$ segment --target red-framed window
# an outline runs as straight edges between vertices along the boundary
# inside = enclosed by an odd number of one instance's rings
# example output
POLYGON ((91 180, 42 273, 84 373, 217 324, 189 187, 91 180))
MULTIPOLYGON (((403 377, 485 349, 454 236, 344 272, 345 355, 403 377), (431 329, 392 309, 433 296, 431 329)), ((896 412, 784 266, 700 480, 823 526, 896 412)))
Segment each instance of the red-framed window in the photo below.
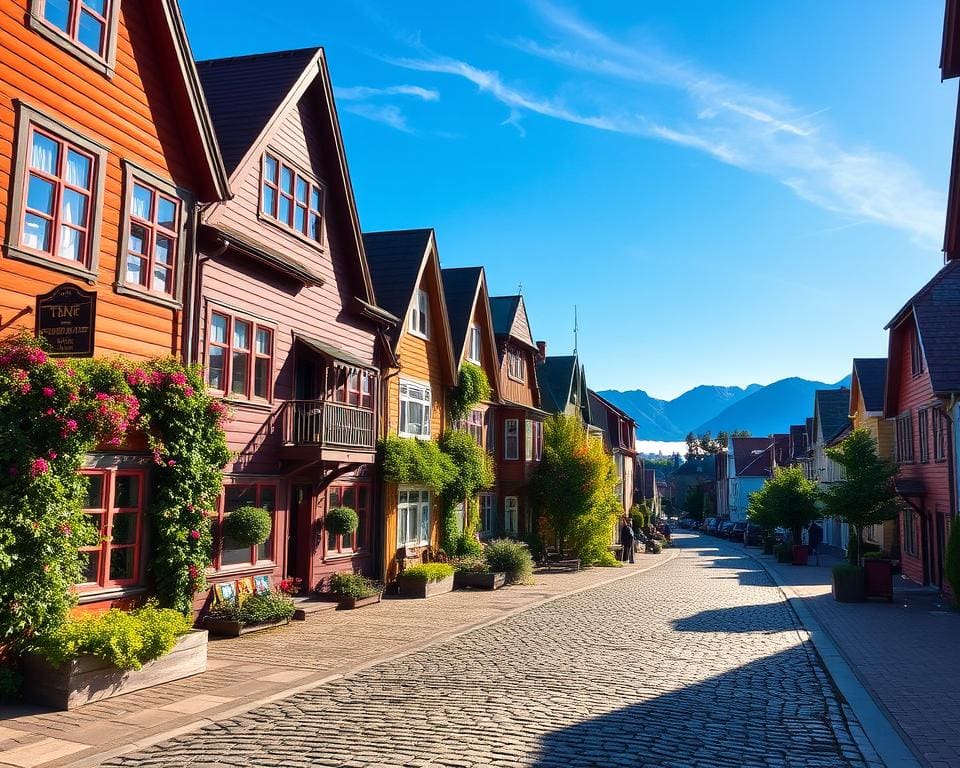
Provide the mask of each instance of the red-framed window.
POLYGON ((369 483, 342 483, 332 485, 328 490, 327 509, 343 506, 353 508, 359 517, 359 525, 353 533, 340 535, 329 530, 326 534, 326 550, 327 556, 335 556, 339 554, 349 554, 357 552, 362 549, 364 527, 369 515, 369 508, 371 491, 369 483))
POLYGON ((175 289, 175 271, 180 215, 180 200, 138 179, 133 182, 128 202, 129 230, 126 255, 125 274, 127 284, 134 284, 155 292, 172 296, 175 289))
POLYGON ((210 311, 207 334, 207 383, 210 388, 227 396, 234 396, 250 399, 270 400, 272 396, 272 377, 274 354, 274 330, 253 320, 234 315, 218 308, 210 311))
POLYGON ((480 409, 472 409, 465 418, 457 422, 456 428, 468 432, 474 439, 478 446, 484 447, 485 429, 485 411, 480 409))
POLYGON ((322 243, 322 219, 324 191, 322 186, 273 154, 268 152, 263 155, 261 198, 261 212, 271 218, 300 234, 318 243, 322 243))
POLYGON ((82 591, 91 591, 113 587, 136 585, 140 579, 140 564, 145 498, 146 475, 144 471, 109 469, 105 470, 85 470, 81 473, 87 478, 88 486, 84 510, 99 533, 99 544, 80 549, 87 557, 84 581, 77 586, 82 591))
POLYGON ((333 401, 366 409, 372 409, 374 400, 377 375, 373 372, 356 368, 349 368, 342 366, 334 366, 335 382, 333 392, 333 401))
POLYGON ((44 255, 90 267, 90 227, 97 159, 90 153, 52 133, 31 125, 29 131, 29 157, 26 166, 24 205, 20 246, 44 255))
POLYGON ((273 561, 275 536, 273 532, 266 542, 256 546, 239 546, 222 533, 224 520, 236 509, 246 506, 254 506, 263 508, 272 513, 274 533, 276 528, 277 485, 273 483, 225 483, 218 508, 217 530, 221 532, 218 538, 213 564, 216 569, 245 566, 254 566, 260 563, 273 561))
POLYGON ((43 0, 42 18, 49 24, 64 33, 71 39, 100 57, 105 59, 107 48, 111 0, 43 0))

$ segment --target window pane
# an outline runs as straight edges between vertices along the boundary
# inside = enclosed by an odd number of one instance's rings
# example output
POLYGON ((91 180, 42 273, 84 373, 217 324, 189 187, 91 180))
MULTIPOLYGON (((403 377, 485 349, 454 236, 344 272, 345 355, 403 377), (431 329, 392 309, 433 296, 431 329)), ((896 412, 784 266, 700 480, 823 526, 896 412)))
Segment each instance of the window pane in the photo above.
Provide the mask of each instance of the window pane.
POLYGON ((29 178, 27 197, 27 207, 36 211, 50 215, 53 213, 53 203, 55 184, 31 174, 29 178))
POLYGON ((275 184, 277 182, 278 164, 276 159, 266 154, 265 159, 264 172, 265 178, 275 184))
POLYGON ((45 0, 43 8, 43 15, 45 20, 63 31, 67 31, 69 15, 68 0, 45 0))
POLYGON ((269 394, 269 383, 270 361, 268 358, 256 358, 254 365, 254 393, 257 397, 268 398, 269 394))
POLYGON ((228 320, 226 316, 221 315, 214 313, 211 320, 210 341, 220 344, 225 344, 226 342, 228 320))
POLYGON ((249 353, 235 351, 232 356, 231 371, 231 392, 235 394, 246 395, 248 391, 248 381, 249 375, 248 371, 249 357, 249 353))
POLYGON ((99 581, 100 551, 93 551, 84 553, 87 558, 87 562, 84 568, 84 574, 82 579, 82 583, 96 583, 99 581))
POLYGON ((129 251, 134 254, 143 255, 147 254, 147 243, 148 233, 146 228, 139 224, 131 223, 130 228, 130 235, 128 243, 129 251))
POLYGON ((135 184, 131 200, 131 212, 133 216, 145 220, 151 220, 151 216, 153 203, 153 191, 139 184, 135 184))
POLYGON ((320 204, 321 198, 319 189, 315 187, 312 189, 310 197, 310 207, 315 211, 320 212, 320 204))
POLYGON ((291 209, 291 202, 289 198, 281 196, 280 199, 279 212, 278 219, 285 223, 290 223, 291 209))
POLYGON ((145 258, 131 254, 127 256, 126 267, 126 281, 129 283, 135 283, 141 285, 145 285, 146 273, 146 262, 145 258))
POLYGON ((103 507, 103 494, 104 480, 103 475, 85 475, 88 481, 88 485, 86 497, 84 504, 84 509, 95 509, 103 507))
POLYGON ((294 228, 301 232, 305 232, 306 222, 305 224, 306 210, 303 206, 297 205, 294 210, 294 228))
POLYGON ((244 321, 238 320, 234 322, 233 345, 236 349, 245 350, 249 350, 250 346, 250 323, 244 321))
POLYGON ((140 491, 140 478, 135 475, 117 475, 114 487, 114 508, 122 509, 137 508, 139 505, 140 491))
POLYGON ((177 205, 171 200, 160 196, 158 203, 158 210, 157 221, 158 225, 167 229, 171 230, 175 229, 176 223, 177 205))
POLYGON ((138 513, 125 513, 123 514, 115 514, 113 519, 112 536, 112 544, 117 545, 128 544, 132 545, 136 543, 138 513))
POLYGON ((320 219, 316 214, 312 213, 309 216, 309 223, 308 236, 315 240, 320 241, 320 219))
POLYGON ((60 227, 60 240, 58 250, 58 255, 62 258, 75 261, 81 261, 83 251, 84 237, 82 233, 64 226, 60 227))
POLYGON ((85 11, 81 11, 77 35, 78 41, 83 45, 96 53, 101 54, 103 49, 103 35, 105 27, 105 23, 84 10, 85 11))
POLYGON ((50 138, 35 131, 32 136, 31 157, 30 163, 31 167, 51 175, 56 175, 59 162, 59 144, 50 138))
POLYGON ((64 188, 63 193, 61 209, 63 222, 80 226, 85 226, 86 216, 87 197, 83 194, 70 189, 64 188))
POLYGON ((421 505, 420 515, 420 541, 429 541, 430 531, 430 514, 429 495, 426 496, 425 503, 421 505))
POLYGON ((110 553, 109 579, 114 580, 123 580, 135 578, 134 565, 134 558, 135 548, 131 547, 125 547, 121 549, 112 549, 110 553))
POLYGON ((224 390, 224 352, 223 348, 217 347, 211 347, 209 351, 208 370, 208 383, 213 389, 224 390))
POLYGON ((226 485, 224 489, 224 508, 226 512, 231 512, 243 506, 256 505, 256 486, 240 485, 226 485))
POLYGON ((90 178, 91 162, 90 158, 73 150, 68 150, 67 155, 67 165, 66 180, 68 184, 87 190, 91 188, 90 178))
POLYGON ((294 178, 291 169, 282 166, 281 171, 281 180, 280 187, 282 191, 290 195, 293 195, 293 180, 294 178))
POLYGON ((258 328, 256 335, 256 353, 262 355, 269 355, 271 352, 271 338, 272 334, 269 330, 258 328))
POLYGON ((173 275, 169 269, 159 265, 155 265, 153 272, 152 290, 163 293, 170 294, 172 291, 171 279, 173 275))
POLYGON ((241 546, 227 537, 224 537, 221 559, 221 563, 224 565, 249 564, 251 560, 251 548, 246 546, 241 546))
POLYGON ((161 235, 157 237, 157 242, 155 254, 155 258, 157 262, 163 265, 168 266, 172 265, 173 259, 173 245, 174 241, 169 237, 161 235))
POLYGON ((50 248, 50 222, 32 214, 26 214, 25 218, 24 229, 22 236, 22 244, 33 249, 41 251, 49 252, 50 248))
POLYGON ((263 194, 263 212, 271 216, 276 216, 276 191, 272 188, 264 185, 263 194))
POLYGON ((297 177, 296 182, 296 188, 295 197, 298 202, 305 205, 307 201, 308 185, 306 181, 301 177, 297 177))
POLYGON ((83 0, 84 5, 100 15, 104 17, 106 8, 106 0, 83 0))

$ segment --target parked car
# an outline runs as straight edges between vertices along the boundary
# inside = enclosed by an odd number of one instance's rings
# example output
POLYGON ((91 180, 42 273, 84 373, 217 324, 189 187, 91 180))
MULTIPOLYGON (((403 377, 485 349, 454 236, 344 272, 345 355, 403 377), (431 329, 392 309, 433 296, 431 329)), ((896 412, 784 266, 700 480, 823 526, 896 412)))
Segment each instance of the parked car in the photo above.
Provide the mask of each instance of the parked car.
POLYGON ((747 546, 760 546, 764 536, 763 529, 758 525, 748 522, 743 537, 744 544, 747 546))
POLYGON ((721 522, 717 530, 717 535, 723 538, 730 538, 730 534, 734 525, 731 521, 727 520, 721 522))
POLYGON ((712 535, 716 535, 719 522, 718 518, 710 517, 704 521, 703 529, 702 530, 707 533, 712 535))
POLYGON ((727 537, 734 541, 740 543, 744 541, 744 537, 748 524, 746 521, 736 521, 732 526, 727 537))

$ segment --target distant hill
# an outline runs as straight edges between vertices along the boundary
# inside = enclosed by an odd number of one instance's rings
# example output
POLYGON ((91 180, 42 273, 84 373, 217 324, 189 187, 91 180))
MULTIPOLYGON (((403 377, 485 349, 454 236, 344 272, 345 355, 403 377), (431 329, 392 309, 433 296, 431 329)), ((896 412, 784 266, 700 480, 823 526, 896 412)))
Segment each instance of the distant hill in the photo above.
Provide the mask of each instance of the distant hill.
POLYGON ((615 390, 600 391, 600 395, 632 416, 638 422, 637 437, 642 440, 669 441, 683 440, 690 431, 700 434, 709 431, 714 435, 721 431, 746 430, 757 436, 786 431, 791 424, 801 423, 812 414, 814 391, 849 385, 850 376, 834 384, 808 380, 796 377, 784 379, 765 386, 753 384, 745 388, 701 385, 669 401, 653 398, 642 390, 619 391, 615 390))

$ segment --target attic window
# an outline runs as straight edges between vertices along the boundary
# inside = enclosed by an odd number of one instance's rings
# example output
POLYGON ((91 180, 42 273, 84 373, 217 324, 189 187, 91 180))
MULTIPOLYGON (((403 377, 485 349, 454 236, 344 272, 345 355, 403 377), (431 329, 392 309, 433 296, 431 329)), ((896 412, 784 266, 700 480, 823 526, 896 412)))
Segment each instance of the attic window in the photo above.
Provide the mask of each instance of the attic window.
POLYGON ((408 328, 411 333, 425 339, 429 339, 429 299, 427 293, 421 289, 417 289, 413 304, 410 310, 408 324, 408 328))
POLYGON ((480 330, 477 325, 471 325, 468 332, 469 344, 467 355, 467 359, 471 362, 476 364, 480 364, 481 358, 481 339, 480 330))
POLYGON ((508 365, 508 376, 513 379, 522 383, 525 379, 525 362, 521 353, 512 349, 507 351, 508 365))
POLYGON ((317 243, 322 243, 323 187, 304 173, 267 151, 263 158, 260 210, 262 215, 277 222, 296 233, 317 243))
POLYGON ((920 376, 924 371, 924 365, 923 350, 920 341, 918 330, 915 328, 911 335, 911 368, 913 376, 920 376))
POLYGON ((104 74, 112 74, 116 52, 117 13, 120 5, 119 0, 33 0, 28 21, 31 28, 104 74))

